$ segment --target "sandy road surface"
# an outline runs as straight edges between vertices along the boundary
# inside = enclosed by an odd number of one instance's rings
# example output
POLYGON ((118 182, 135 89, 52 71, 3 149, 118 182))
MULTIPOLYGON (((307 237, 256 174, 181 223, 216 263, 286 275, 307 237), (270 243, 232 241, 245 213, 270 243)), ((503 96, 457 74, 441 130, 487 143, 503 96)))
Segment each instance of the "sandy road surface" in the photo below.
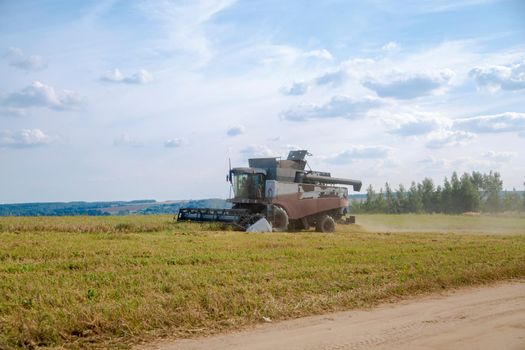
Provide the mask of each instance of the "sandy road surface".
POLYGON ((273 324, 269 323, 247 331, 193 340, 168 341, 148 346, 141 349, 181 350, 192 349, 246 349, 250 350, 269 349, 316 349, 320 350, 369 349, 525 349, 525 281, 505 283, 490 287, 470 288, 381 306, 368 311, 348 311, 287 321, 273 324))

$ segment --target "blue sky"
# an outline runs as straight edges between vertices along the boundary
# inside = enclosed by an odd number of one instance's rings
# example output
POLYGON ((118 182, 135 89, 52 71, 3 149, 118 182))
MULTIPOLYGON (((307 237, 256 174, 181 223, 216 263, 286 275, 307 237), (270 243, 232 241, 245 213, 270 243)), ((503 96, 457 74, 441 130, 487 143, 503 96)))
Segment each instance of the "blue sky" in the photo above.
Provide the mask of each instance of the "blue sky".
POLYGON ((505 187, 522 189, 525 176, 525 3, 521 1, 470 0, 464 1, 319 1, 198 0, 183 1, 0 1, 0 202, 151 199, 176 199, 226 197, 230 189, 224 180, 229 160, 242 167, 251 156, 285 156, 291 148, 307 148, 313 155, 309 161, 314 169, 330 171, 336 176, 362 179, 365 185, 383 186, 386 181, 395 186, 430 177, 439 183, 454 171, 501 171, 505 187))

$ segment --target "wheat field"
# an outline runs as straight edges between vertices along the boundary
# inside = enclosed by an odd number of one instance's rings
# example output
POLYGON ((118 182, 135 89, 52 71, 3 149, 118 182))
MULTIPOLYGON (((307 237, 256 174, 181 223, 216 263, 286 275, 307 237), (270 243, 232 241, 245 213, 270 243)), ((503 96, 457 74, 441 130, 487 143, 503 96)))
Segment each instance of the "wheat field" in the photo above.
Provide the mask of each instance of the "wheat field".
POLYGON ((497 235, 491 228, 486 235, 476 227, 475 232, 468 232, 473 220, 483 220, 483 225, 498 226, 498 218, 450 218, 458 228, 441 230, 443 216, 413 215, 408 218, 370 215, 356 218, 364 225, 339 226, 335 234, 322 234, 314 232, 253 234, 224 230, 217 226, 174 222, 171 216, 75 217, 0 217, 0 349, 32 348, 128 348, 137 343, 167 336, 176 337, 197 336, 246 327, 261 322, 263 317, 279 320, 340 310, 370 307, 379 303, 422 293, 525 276, 525 234, 522 218, 517 218, 512 225, 503 226, 497 235), (415 232, 407 226, 429 225, 436 219, 434 232, 415 232), (378 226, 375 231, 366 226, 371 222, 378 226))

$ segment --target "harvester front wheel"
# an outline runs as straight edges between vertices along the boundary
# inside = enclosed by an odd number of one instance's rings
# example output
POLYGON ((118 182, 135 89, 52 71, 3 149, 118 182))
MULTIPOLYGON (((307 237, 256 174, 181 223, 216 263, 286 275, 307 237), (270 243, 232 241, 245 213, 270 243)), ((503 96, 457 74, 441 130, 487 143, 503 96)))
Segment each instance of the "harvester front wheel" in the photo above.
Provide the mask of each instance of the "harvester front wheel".
POLYGON ((272 216, 270 219, 274 231, 285 231, 288 229, 289 221, 288 215, 286 211, 282 208, 274 205, 273 210, 272 216))
POLYGON ((322 215, 316 224, 316 231, 319 232, 334 232, 335 230, 335 221, 331 216, 327 215, 322 215))

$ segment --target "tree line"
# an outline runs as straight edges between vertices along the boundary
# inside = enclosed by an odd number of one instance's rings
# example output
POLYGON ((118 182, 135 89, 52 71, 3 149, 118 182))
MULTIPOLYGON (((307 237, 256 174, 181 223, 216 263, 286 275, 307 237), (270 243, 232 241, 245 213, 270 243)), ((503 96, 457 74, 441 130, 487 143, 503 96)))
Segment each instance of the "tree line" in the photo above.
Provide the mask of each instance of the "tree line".
POLYGON ((521 194, 514 189, 510 191, 503 191, 503 182, 499 173, 491 171, 487 174, 476 171, 459 176, 455 171, 449 179, 445 176, 444 183, 436 186, 431 178, 426 178, 420 183, 412 182, 408 190, 401 184, 397 189, 393 189, 388 182, 377 193, 370 184, 368 188, 366 200, 361 202, 354 200, 351 204, 352 212, 357 213, 436 213, 457 214, 467 212, 476 212, 480 211, 489 212, 516 211, 525 211, 525 192, 521 194))
POLYGON ((224 200, 211 198, 211 199, 194 200, 180 201, 168 204, 158 203, 154 200, 111 201, 109 202, 60 202, 36 203, 0 204, 0 216, 75 216, 79 215, 94 216, 123 215, 129 215, 138 214, 142 215, 157 214, 176 214, 181 207, 198 208, 228 208, 232 206, 224 200))

